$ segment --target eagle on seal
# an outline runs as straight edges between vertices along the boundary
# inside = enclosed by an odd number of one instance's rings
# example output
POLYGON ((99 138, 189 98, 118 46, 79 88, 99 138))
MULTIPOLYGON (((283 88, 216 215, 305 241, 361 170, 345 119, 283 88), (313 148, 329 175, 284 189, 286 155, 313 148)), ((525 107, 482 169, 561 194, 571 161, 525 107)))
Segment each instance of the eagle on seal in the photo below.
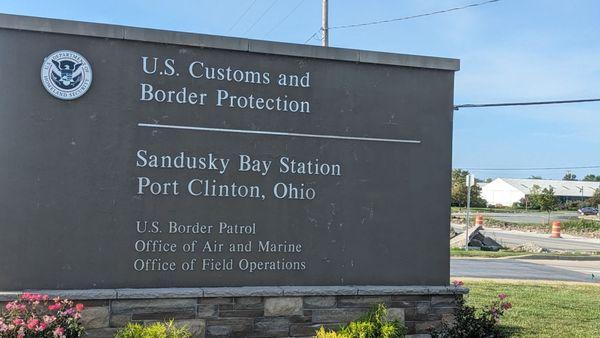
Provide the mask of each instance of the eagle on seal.
POLYGON ((72 61, 68 60, 60 60, 62 61, 51 60, 54 65, 52 72, 52 80, 54 84, 63 89, 67 90, 75 88, 81 82, 82 78, 82 73, 79 69, 82 65, 82 63, 76 63, 72 61))

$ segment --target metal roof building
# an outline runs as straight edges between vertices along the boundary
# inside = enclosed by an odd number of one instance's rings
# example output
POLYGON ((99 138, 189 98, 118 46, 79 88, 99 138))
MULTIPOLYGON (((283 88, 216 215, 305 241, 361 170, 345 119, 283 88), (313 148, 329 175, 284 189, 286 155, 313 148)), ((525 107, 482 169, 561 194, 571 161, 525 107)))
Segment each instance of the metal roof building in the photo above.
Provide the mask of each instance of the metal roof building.
POLYGON ((482 196, 490 205, 497 205, 510 206, 514 203, 529 195, 534 185, 538 186, 542 189, 552 187, 556 196, 566 199, 583 199, 591 197, 597 189, 600 189, 600 182, 578 181, 553 180, 533 179, 524 179, 498 178, 482 187, 482 196))

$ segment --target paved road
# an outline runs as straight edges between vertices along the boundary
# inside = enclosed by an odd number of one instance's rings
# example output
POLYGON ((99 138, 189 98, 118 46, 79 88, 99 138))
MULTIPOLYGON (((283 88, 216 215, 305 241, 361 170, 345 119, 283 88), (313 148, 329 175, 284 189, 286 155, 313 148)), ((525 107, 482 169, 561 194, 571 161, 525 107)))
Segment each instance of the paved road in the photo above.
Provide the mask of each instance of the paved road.
POLYGON ((516 259, 481 259, 451 258, 451 276, 456 277, 490 278, 507 279, 549 280, 600 283, 600 261, 590 262, 586 262, 588 268, 582 272, 576 270, 581 268, 578 264, 566 263, 559 267, 553 266, 546 261, 524 261, 516 259), (588 270, 596 271, 594 278, 588 270))
POLYGON ((559 268, 582 273, 591 276, 592 274, 596 277, 593 279, 600 278, 600 261, 582 261, 560 260, 551 259, 545 260, 538 260, 520 259, 520 261, 532 263, 559 268))
MULTIPOLYGON (((600 239, 592 239, 579 237, 563 234, 563 238, 550 238, 548 234, 542 234, 510 230, 505 230, 487 227, 482 232, 485 236, 490 236, 502 245, 508 247, 521 245, 527 243, 534 243, 540 247, 552 250, 586 252, 600 252, 600 239)), ((464 232, 464 225, 452 224, 452 227, 458 232, 464 232)))
MULTIPOLYGON (((485 218, 491 218, 502 221, 506 222, 523 223, 547 223, 548 217, 547 213, 543 212, 522 212, 510 213, 474 213, 477 214, 481 214, 485 218)), ((551 220, 558 220, 562 221, 576 218, 579 216, 577 212, 569 211, 559 211, 551 213, 551 220)), ((464 211, 459 213, 454 213, 451 215, 458 215, 463 216, 465 215, 464 211)))

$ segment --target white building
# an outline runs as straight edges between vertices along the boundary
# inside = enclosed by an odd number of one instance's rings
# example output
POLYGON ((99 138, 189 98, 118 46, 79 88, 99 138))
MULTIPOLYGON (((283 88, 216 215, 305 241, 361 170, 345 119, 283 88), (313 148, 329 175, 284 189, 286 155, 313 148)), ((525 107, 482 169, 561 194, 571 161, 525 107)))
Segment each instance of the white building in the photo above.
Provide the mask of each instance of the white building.
POLYGON ((512 206, 514 202, 518 202, 523 198, 530 194, 532 187, 536 185, 543 189, 553 187, 555 195, 563 200, 579 200, 591 197, 597 189, 600 189, 600 182, 574 181, 555 180, 498 178, 482 187, 482 197, 491 205, 512 206))

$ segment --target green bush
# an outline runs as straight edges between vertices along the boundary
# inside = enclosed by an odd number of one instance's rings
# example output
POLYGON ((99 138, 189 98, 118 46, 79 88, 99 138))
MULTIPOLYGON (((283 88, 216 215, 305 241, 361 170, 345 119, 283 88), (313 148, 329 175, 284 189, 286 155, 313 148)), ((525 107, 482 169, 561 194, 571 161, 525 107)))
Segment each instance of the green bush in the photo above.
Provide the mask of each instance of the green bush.
POLYGON ((327 330, 322 326, 316 333, 316 338, 394 338, 403 337, 407 331, 405 326, 397 320, 387 320, 387 310, 384 304, 379 304, 366 314, 356 321, 352 322, 345 326, 341 327, 338 331, 327 330))
POLYGON ((154 323, 150 325, 145 325, 138 323, 129 323, 123 328, 118 331, 115 338, 190 338, 192 335, 186 327, 177 327, 173 321, 163 323, 154 323))
POLYGON ((488 307, 481 309, 466 305, 463 297, 456 296, 457 307, 454 313, 454 322, 450 322, 443 321, 441 329, 432 331, 432 336, 438 338, 452 338, 456 337, 467 338, 496 338, 505 336, 498 325, 504 312, 512 308, 512 304, 506 300, 507 295, 503 294, 498 294, 498 300, 495 301, 488 307))

